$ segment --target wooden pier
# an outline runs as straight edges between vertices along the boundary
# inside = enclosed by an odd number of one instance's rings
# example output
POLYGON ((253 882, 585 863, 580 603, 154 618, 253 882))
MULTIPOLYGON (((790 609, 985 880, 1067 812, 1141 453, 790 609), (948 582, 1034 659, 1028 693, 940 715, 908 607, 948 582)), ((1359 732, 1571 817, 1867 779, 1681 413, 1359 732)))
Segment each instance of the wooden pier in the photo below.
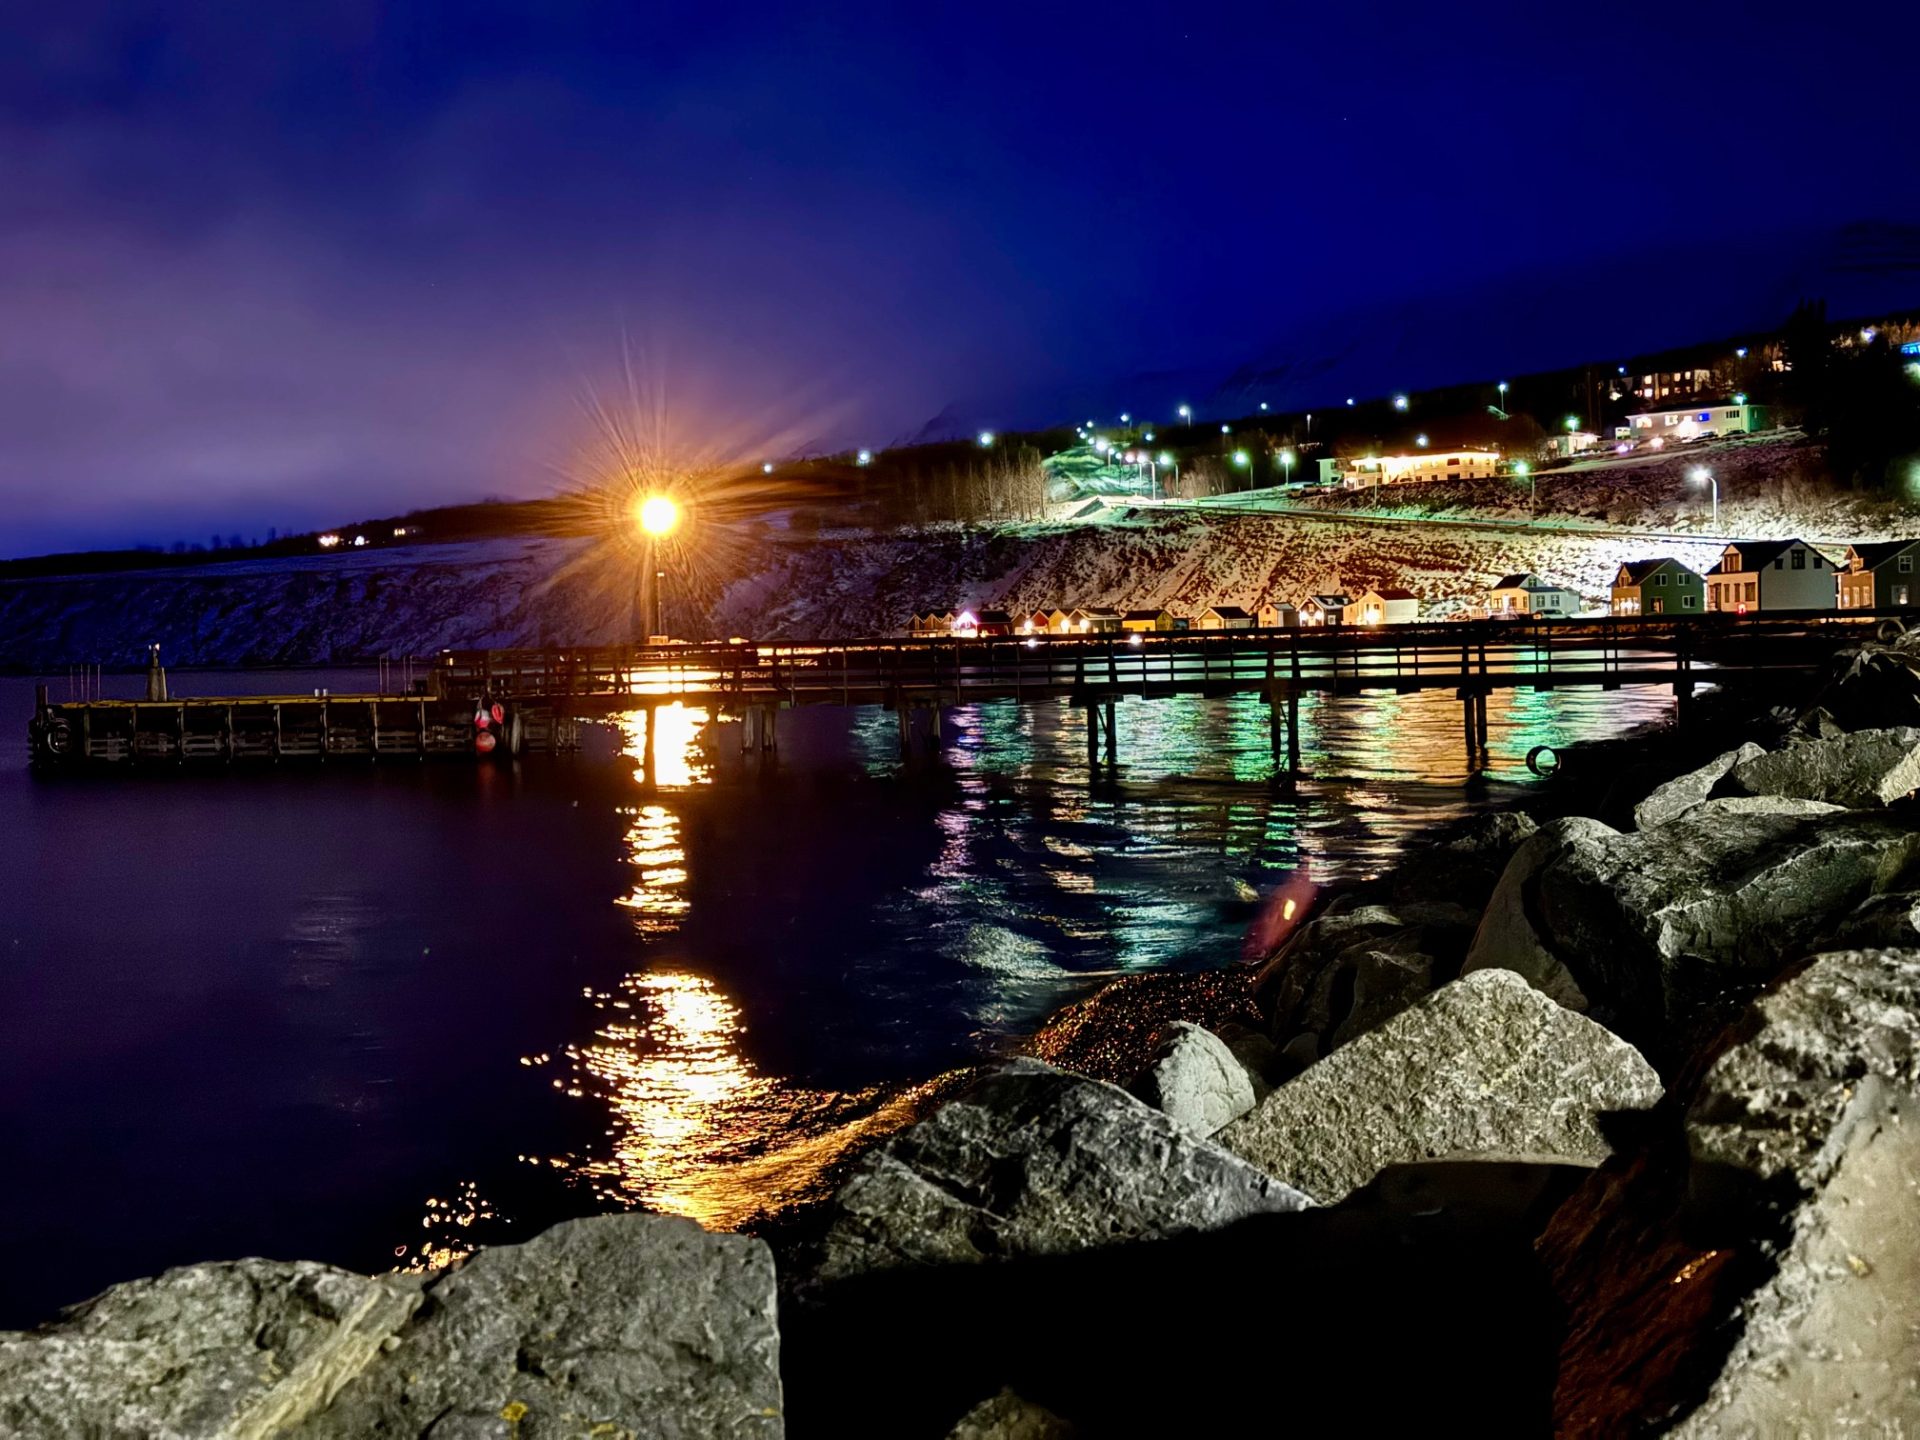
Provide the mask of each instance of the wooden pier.
POLYGON ((41 765, 137 766, 499 758, 572 747, 580 720, 627 712, 650 712, 660 704, 683 703, 741 720, 748 748, 773 750, 779 710, 801 705, 882 706, 899 714, 903 754, 919 735, 937 744, 943 708, 982 701, 1065 702, 1086 711, 1089 766, 1116 762, 1120 748, 1115 702, 1126 697, 1261 695, 1270 708, 1275 764, 1291 775, 1299 761, 1298 701, 1302 694, 1448 689, 1461 700, 1468 753, 1485 750, 1487 694, 1496 689, 1667 685, 1684 705, 1698 683, 1733 684, 1816 676, 1839 648, 1886 629, 1891 618, 1874 612, 1822 611, 1780 615, 1481 621, 1425 625, 769 644, 739 643, 445 652, 409 694, 174 697, 154 662, 145 699, 53 702, 42 686, 30 732, 34 761, 41 765))

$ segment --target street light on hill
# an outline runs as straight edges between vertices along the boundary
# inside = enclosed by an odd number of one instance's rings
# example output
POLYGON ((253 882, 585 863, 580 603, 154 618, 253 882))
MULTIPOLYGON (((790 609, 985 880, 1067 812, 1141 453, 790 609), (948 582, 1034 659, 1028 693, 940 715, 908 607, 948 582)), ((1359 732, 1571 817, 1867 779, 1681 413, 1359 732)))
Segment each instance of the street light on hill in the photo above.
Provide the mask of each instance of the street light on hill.
POLYGON ((660 558, 660 542, 677 528, 680 520, 679 505, 667 495, 653 494, 639 500, 635 508, 635 518, 645 538, 643 561, 645 568, 642 585, 643 615, 646 622, 646 633, 642 638, 647 641, 662 633, 662 593, 664 574, 660 558))
POLYGON ((1717 534, 1720 528, 1718 504, 1719 506, 1717 480, 1705 467, 1699 467, 1690 472, 1689 478, 1692 483, 1697 484, 1704 482, 1710 486, 1712 503, 1712 518, 1713 530, 1717 534))
POLYGON ((1291 478, 1291 471, 1296 459, 1295 452, 1289 448, 1280 452, 1279 458, 1282 466, 1285 481, 1290 484, 1291 478))
POLYGON ((1537 480, 1532 473, 1531 467, 1527 462, 1519 461, 1514 464, 1513 473, 1523 478, 1528 479, 1530 487, 1530 511, 1537 511, 1537 480))
POLYGON ((1190 406, 1184 404, 1178 407, 1177 413, 1180 417, 1183 423, 1190 425, 1192 422, 1192 411, 1190 406))

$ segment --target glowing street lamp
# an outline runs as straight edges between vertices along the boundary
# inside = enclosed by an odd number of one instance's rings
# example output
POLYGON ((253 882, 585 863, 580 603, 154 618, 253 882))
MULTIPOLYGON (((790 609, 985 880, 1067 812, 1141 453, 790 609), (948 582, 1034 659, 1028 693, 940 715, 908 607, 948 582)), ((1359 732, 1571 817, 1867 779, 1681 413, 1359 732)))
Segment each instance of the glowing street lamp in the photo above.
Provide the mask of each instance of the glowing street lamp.
POLYGON ((1286 482, 1290 484, 1291 476, 1291 471, 1296 459, 1295 452, 1289 448, 1281 451, 1279 457, 1286 482))
POLYGON ((1220 433, 1223 435, 1227 435, 1231 433, 1230 425, 1222 424, 1220 428, 1220 433))
POLYGON ((660 541, 676 529, 680 520, 679 505, 667 495, 653 494, 640 499, 635 510, 636 521, 646 538, 644 547, 643 606, 646 623, 645 642, 662 633, 662 593, 664 577, 659 548, 660 541))
POLYGON ((1393 398, 1392 402, 1393 406, 1396 410, 1404 412, 1408 410, 1410 402, 1408 396, 1404 394, 1396 394, 1393 398))
POLYGON ((1259 408, 1263 413, 1269 410, 1268 402, 1260 402, 1259 408))
POLYGON ((1712 509, 1712 522, 1715 533, 1719 532, 1718 491, 1717 480, 1705 467, 1699 467, 1690 472, 1689 479, 1693 484, 1706 483, 1711 487, 1712 509))
POLYGON ((1182 421, 1187 424, 1191 424, 1192 420, 1192 411, 1190 406, 1183 404, 1177 408, 1177 414, 1181 417, 1182 421))
POLYGON ((1416 436, 1416 445, 1421 448, 1426 448, 1429 444, 1429 437, 1423 433, 1416 436))
POLYGON ((1573 415, 1569 415, 1565 418, 1564 427, 1570 433, 1579 431, 1580 425, 1580 417, 1573 415))
POLYGON ((978 444, 984 448, 991 448, 995 442, 995 436, 993 432, 989 431, 981 431, 978 437, 978 444))
POLYGON ((1348 397, 1345 402, 1348 407, 1353 407, 1356 403, 1355 397, 1348 397))
POLYGON ((1537 508, 1537 478, 1533 476, 1530 465, 1525 461, 1515 462, 1512 473, 1529 481, 1530 489, 1530 510, 1537 508))
POLYGON ((858 452, 857 459, 857 464, 863 466, 870 465, 873 457, 871 450, 863 449, 858 452))
POLYGON ((1126 412, 1122 412, 1119 417, 1123 425, 1130 423, 1130 413, 1126 412))
POLYGON ((775 468, 773 462, 764 462, 761 467, 764 474, 772 474, 775 468))

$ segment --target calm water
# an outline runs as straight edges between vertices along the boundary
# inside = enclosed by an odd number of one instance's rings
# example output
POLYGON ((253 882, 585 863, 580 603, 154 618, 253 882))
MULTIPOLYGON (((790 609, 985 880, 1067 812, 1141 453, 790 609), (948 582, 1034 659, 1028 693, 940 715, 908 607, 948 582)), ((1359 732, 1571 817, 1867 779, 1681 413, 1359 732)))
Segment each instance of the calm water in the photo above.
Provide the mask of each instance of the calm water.
MULTIPOLYGON (((1250 912, 1235 881, 1260 887, 1304 865, 1320 880, 1377 870, 1434 823, 1515 793, 1528 746, 1605 734, 1667 714, 1665 694, 1495 695, 1489 781, 1466 787, 1457 703, 1448 696, 1343 698, 1302 708, 1310 782, 1292 799, 1268 786, 1265 710, 1253 699, 1124 702, 1119 779, 1088 786, 1080 716, 1063 708, 988 705, 950 713, 944 764, 902 767, 890 714, 816 709, 783 715, 777 766, 738 754, 738 729, 665 710, 659 788, 636 779, 637 728, 593 726, 583 754, 480 767, 452 764, 103 778, 30 776, 24 751, 31 683, 0 681, 0 1154, 0 1325, 25 1323, 116 1280, 197 1259, 253 1254, 323 1258, 363 1269, 434 1262, 482 1237, 524 1235, 565 1214, 639 1204, 732 1226, 807 1189, 840 1126, 872 1113, 884 1087, 964 1062, 1114 973, 1231 962, 1250 912)), ((184 693, 371 688, 371 674, 173 677, 184 693)))

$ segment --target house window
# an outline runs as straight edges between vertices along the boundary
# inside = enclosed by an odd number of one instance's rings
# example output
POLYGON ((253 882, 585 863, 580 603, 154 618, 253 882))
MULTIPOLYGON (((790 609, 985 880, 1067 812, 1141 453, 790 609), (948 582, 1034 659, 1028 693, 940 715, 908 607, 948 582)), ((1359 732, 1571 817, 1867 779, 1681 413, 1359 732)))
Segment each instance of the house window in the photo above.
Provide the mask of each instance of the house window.
POLYGON ((1749 582, 1745 585, 1745 600, 1750 604, 1757 603, 1757 581, 1749 582))
POLYGON ((1695 607, 1695 597, 1691 595, 1686 595, 1682 597, 1682 609, 1691 609, 1695 607))
POLYGON ((1723 563, 1726 570, 1731 573, 1739 572, 1742 568, 1741 557, 1737 551, 1730 550, 1723 556, 1723 563))
POLYGON ((1669 577, 1664 572, 1656 577, 1656 585, 1663 587, 1667 585, 1669 577))
POLYGON ((1652 601, 1652 613, 1657 615, 1664 613, 1664 599, 1657 597, 1652 601))
POLYGON ((1806 566, 1806 551, 1798 549, 1791 552, 1792 558, 1792 568, 1796 570, 1804 570, 1806 566))
POLYGON ((1900 555, 1897 560, 1897 568, 1900 573, 1911 573, 1913 566, 1913 557, 1909 555, 1900 555))
POLYGON ((1897 585, 1892 588, 1892 603, 1897 606, 1905 606, 1909 604, 1909 587, 1905 585, 1897 585))

